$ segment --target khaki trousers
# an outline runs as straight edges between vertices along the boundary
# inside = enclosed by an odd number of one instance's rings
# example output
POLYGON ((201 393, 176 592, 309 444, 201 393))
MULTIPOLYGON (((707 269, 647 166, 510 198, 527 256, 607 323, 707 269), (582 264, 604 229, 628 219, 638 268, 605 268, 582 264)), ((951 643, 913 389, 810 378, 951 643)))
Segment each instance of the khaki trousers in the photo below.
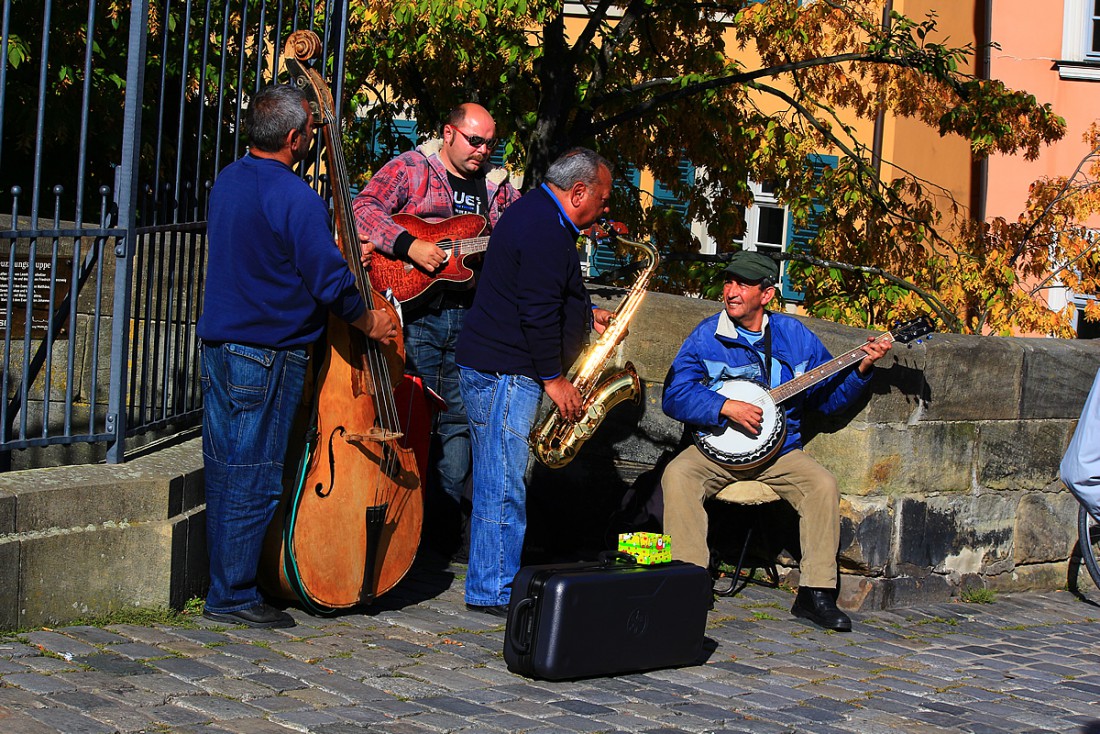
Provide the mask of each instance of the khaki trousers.
POLYGON ((693 444, 667 465, 661 480, 664 502, 663 531, 671 537, 672 558, 705 567, 709 565, 710 554, 707 543, 708 517, 703 504, 733 481, 756 480, 767 484, 799 514, 799 532, 802 557, 800 561, 800 585, 813 588, 835 588, 837 581, 837 554, 839 543, 839 494, 835 477, 826 469, 800 450, 791 451, 761 468, 744 471, 733 471, 709 460, 693 444))

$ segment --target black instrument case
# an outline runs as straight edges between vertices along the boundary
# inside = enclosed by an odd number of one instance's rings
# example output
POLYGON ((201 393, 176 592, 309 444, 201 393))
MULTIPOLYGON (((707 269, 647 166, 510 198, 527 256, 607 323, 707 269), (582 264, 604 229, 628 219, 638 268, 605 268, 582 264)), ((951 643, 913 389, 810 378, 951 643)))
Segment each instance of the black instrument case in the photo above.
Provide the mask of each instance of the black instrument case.
POLYGON ((609 675, 701 662, 706 621, 712 598, 710 574, 705 568, 677 561, 649 566, 637 565, 629 554, 605 552, 597 562, 526 566, 514 578, 503 655, 510 671, 531 677, 553 680, 609 675))

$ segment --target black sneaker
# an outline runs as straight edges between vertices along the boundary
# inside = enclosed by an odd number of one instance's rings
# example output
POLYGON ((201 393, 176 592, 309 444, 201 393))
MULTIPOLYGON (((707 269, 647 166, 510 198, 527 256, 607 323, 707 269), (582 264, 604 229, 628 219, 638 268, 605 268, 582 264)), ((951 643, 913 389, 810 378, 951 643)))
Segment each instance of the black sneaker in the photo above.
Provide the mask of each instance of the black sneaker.
POLYGON ((507 618, 509 613, 509 605, 480 605, 466 604, 467 610, 479 612, 502 618, 507 618))
POLYGON ((837 631, 850 631, 852 627, 851 619, 835 605, 834 593, 830 590, 799 587, 791 613, 796 616, 807 619, 821 627, 837 631))
POLYGON ((202 617, 217 622, 232 625, 243 625, 254 628, 287 628, 294 627, 296 623, 292 616, 272 607, 264 602, 256 606, 235 612, 219 613, 204 609, 202 617))

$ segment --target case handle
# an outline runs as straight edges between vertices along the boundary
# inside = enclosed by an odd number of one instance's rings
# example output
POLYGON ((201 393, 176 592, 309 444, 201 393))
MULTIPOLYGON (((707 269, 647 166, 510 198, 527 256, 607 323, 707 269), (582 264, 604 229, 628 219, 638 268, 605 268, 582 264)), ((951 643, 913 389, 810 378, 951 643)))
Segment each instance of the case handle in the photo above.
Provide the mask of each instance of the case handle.
POLYGON ((533 616, 531 612, 531 608, 537 600, 533 597, 528 597, 521 600, 515 605, 507 630, 508 635, 517 653, 523 655, 529 652, 533 633, 532 624, 533 616))
POLYGON ((620 551, 601 551, 598 556, 598 561, 602 567, 608 568, 618 565, 626 565, 631 566, 638 565, 634 556, 628 553, 620 551))

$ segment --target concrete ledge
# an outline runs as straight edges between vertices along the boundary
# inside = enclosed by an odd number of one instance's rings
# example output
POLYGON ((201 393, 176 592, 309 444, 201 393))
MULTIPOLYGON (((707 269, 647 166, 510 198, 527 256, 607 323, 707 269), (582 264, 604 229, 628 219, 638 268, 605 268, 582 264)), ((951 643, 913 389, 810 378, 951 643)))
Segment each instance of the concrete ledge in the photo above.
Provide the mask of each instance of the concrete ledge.
POLYGON ((127 607, 181 607, 189 598, 203 593, 206 570, 201 438, 157 451, 122 465, 93 465, 56 467, 0 474, 0 590, 0 629, 60 623, 83 615, 103 614, 127 607))

